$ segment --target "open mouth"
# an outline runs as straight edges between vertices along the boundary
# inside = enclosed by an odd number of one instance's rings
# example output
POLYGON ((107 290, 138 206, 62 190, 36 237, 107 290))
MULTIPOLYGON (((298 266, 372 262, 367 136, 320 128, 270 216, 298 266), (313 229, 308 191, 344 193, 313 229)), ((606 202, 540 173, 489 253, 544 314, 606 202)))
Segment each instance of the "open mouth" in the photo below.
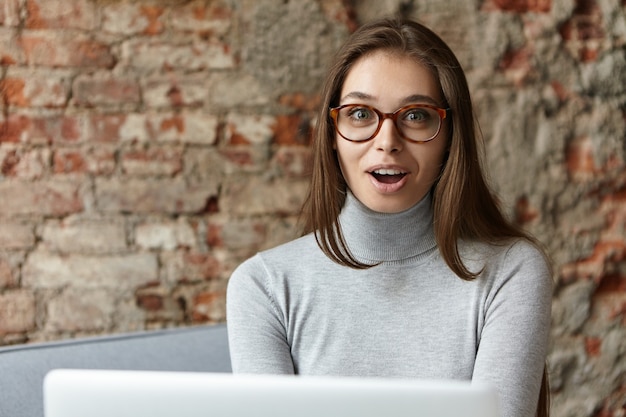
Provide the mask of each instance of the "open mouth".
POLYGON ((377 181, 386 184, 393 184, 401 181, 403 177, 408 174, 399 170, 393 169, 378 169, 371 172, 370 173, 377 181))

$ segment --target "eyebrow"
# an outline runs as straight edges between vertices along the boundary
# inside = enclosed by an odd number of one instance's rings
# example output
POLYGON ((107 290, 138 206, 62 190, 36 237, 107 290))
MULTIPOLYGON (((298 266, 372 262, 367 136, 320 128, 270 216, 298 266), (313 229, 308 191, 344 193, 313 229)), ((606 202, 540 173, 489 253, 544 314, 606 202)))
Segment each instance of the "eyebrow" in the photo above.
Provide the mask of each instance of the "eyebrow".
MULTIPOLYGON (((406 97, 400 101, 401 106, 413 103, 426 103, 431 104, 437 106, 441 105, 433 98, 427 95, 415 94, 406 97)), ((357 91, 354 91, 347 94, 341 98, 340 103, 347 99, 355 99, 371 101, 376 99, 376 97, 369 94, 357 91)))

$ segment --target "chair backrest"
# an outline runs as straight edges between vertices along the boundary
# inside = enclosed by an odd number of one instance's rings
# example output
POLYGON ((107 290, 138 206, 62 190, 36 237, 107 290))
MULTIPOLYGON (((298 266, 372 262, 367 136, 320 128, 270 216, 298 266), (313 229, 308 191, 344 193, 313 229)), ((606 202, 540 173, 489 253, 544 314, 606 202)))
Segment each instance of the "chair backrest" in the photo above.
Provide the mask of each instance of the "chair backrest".
POLYGON ((44 377, 48 371, 58 368, 179 371, 200 372, 231 372, 226 325, 215 325, 153 331, 34 344, 0 348, 0 416, 23 417, 43 417, 43 397, 42 390, 44 377))

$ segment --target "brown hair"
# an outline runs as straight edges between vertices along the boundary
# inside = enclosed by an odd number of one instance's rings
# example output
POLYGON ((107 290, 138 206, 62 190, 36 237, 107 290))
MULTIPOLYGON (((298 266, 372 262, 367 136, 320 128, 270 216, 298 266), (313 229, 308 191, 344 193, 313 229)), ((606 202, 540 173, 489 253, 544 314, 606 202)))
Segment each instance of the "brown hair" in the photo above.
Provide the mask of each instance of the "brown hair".
MULTIPOLYGON (((482 271, 471 271, 463 264, 457 244, 460 239, 497 243, 514 238, 532 239, 519 228, 505 218, 486 182, 481 165, 482 139, 479 135, 466 78, 461 66, 453 52, 439 36, 419 23, 398 19, 382 19, 361 26, 338 51, 326 78, 322 93, 322 101, 314 134, 313 151, 313 167, 309 195, 303 207, 304 233, 313 233, 322 251, 335 262, 349 267, 362 269, 374 266, 361 263, 353 257, 347 247, 338 222, 338 217, 345 200, 347 185, 341 173, 334 147, 335 134, 328 108, 338 105, 340 91, 349 71, 359 58, 380 50, 411 57, 431 70, 441 89, 444 105, 452 109, 448 127, 448 150, 440 177, 432 187, 434 222, 434 231, 438 247, 445 262, 456 275, 465 280, 475 279, 482 271)), ((540 417, 549 415, 549 394, 547 373, 545 368, 536 415, 540 417)))
POLYGON ((445 101, 444 105, 452 109, 448 129, 448 150, 440 177, 433 186, 434 231, 439 249, 445 261, 454 273, 464 279, 474 279, 481 271, 469 271, 463 263, 459 253, 457 243, 459 239, 478 240, 493 243, 510 238, 526 237, 524 233, 505 219, 485 181, 481 167, 477 130, 467 82, 460 64, 451 50, 434 32, 416 22, 392 19, 383 19, 361 26, 338 51, 327 75, 322 94, 322 101, 314 134, 313 151, 314 157, 310 191, 303 209, 305 233, 314 232, 319 245, 326 255, 338 263, 355 268, 366 268, 373 265, 362 264, 353 257, 346 246, 338 224, 338 216, 345 200, 346 184, 341 172, 333 145, 335 133, 329 114, 329 107, 338 105, 340 90, 348 73, 355 62, 360 58, 375 51, 383 50, 414 58, 431 70, 439 84, 445 101))

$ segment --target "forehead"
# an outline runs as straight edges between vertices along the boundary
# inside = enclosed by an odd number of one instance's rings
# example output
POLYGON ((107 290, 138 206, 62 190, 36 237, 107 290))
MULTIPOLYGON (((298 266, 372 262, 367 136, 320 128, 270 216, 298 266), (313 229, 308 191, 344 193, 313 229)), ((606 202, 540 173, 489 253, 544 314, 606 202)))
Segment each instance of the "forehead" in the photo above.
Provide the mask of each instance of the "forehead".
POLYGON ((356 60, 347 74, 340 92, 340 102, 344 104, 358 98, 368 98, 373 103, 395 105, 410 97, 422 96, 432 99, 436 104, 441 102, 441 90, 439 82, 434 75, 431 69, 415 58, 404 54, 386 51, 375 51, 356 60))

